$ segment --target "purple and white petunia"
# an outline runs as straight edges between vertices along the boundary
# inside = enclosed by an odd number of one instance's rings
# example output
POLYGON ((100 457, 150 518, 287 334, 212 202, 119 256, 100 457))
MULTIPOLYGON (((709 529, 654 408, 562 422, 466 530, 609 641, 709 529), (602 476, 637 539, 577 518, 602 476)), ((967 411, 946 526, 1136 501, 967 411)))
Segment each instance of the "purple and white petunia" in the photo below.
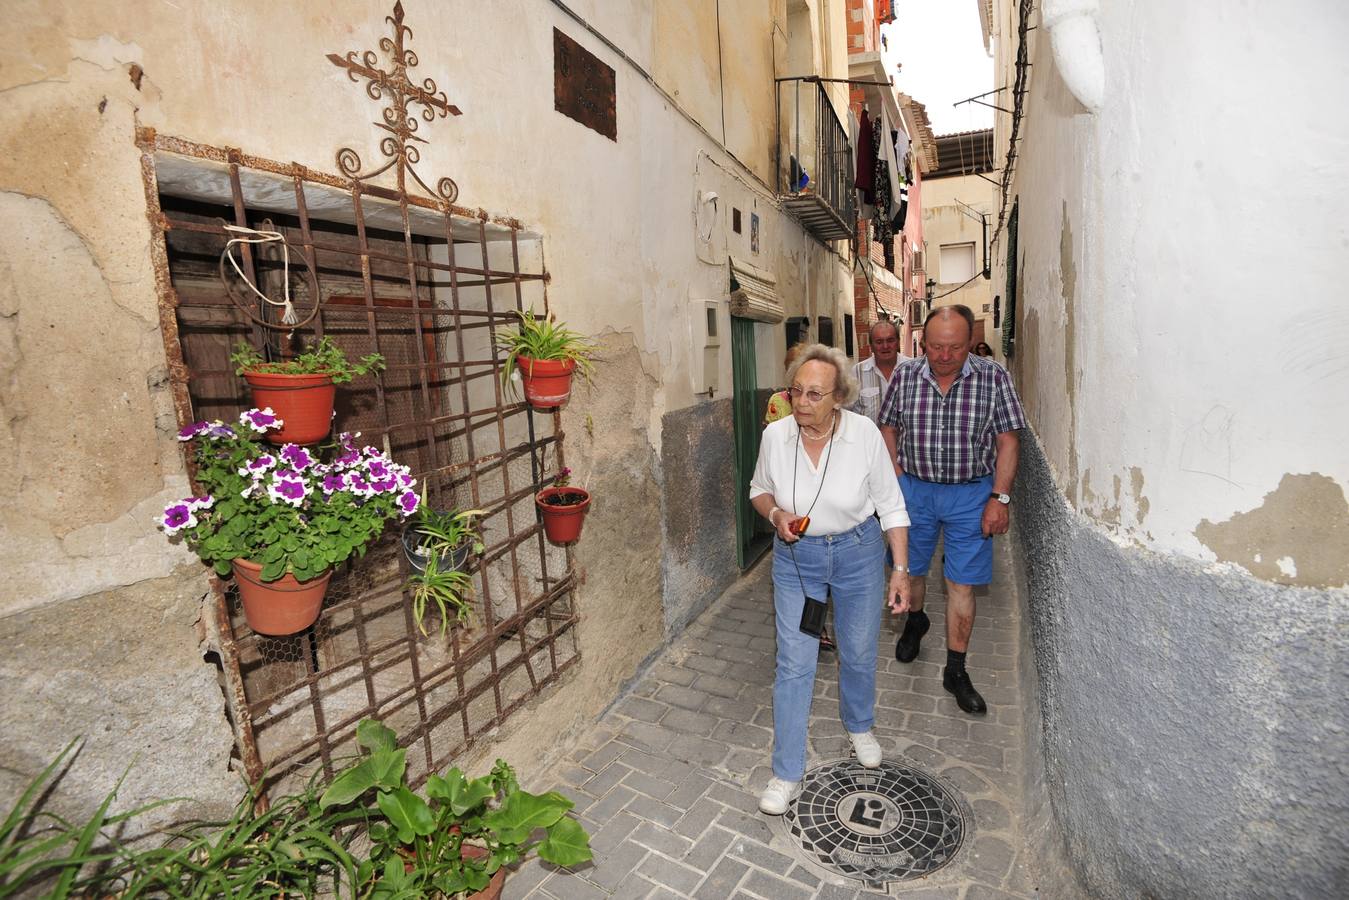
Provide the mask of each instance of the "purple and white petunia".
POLYGON ((179 441, 188 441, 206 432, 212 425, 207 422, 203 421, 193 423, 181 429, 178 433, 177 437, 179 441))
POLYGON ((173 535, 184 529, 189 529, 195 527, 197 523, 193 508, 187 500, 171 504, 165 508, 160 524, 168 535, 173 535))
POLYGON ((282 502, 297 507, 302 505, 309 492, 309 487, 302 478, 287 478, 277 476, 268 487, 268 496, 274 502, 282 502))
POLYGON ((415 491, 408 490, 398 498, 402 518, 406 518, 416 512, 419 502, 419 498, 415 491))
POLYGON ((285 423, 277 417, 271 407, 260 409, 254 408, 241 413, 239 420, 240 424, 249 428, 256 433, 265 433, 270 430, 279 428, 285 423))
POLYGON ((321 486, 325 496, 330 496, 334 493, 346 489, 347 485, 347 476, 342 474, 330 473, 323 477, 321 486))
POLYGON ((208 495, 200 497, 187 498, 184 502, 190 507, 193 512, 201 510, 209 509, 214 505, 215 501, 214 497, 208 495))
POLYGON ((285 444, 280 452, 281 459, 287 462, 295 470, 303 470, 315 464, 315 460, 304 447, 293 444, 285 444))
POLYGON ((238 474, 242 476, 251 475, 256 478, 262 477, 278 463, 276 457, 270 454, 263 454, 251 460, 238 470, 238 474))
POLYGON ((209 425, 205 432, 207 436, 216 438, 233 439, 237 436, 233 429, 229 426, 218 420, 209 425))

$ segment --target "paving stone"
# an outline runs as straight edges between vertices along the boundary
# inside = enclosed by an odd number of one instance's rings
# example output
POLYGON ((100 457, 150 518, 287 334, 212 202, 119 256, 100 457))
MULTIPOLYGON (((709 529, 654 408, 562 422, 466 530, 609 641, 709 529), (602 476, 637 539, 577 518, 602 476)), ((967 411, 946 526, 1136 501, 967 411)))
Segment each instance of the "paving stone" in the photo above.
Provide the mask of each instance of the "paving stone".
POLYGON ((754 724, 763 727, 771 728, 773 724, 773 711, 769 708, 759 708, 750 721, 754 724))
POLYGON ((743 682, 721 676, 701 674, 694 684, 694 688, 699 691, 725 698, 734 698, 738 696, 743 686, 743 682))
POLYGON ((981 831, 1000 831, 1009 828, 1011 824, 1010 812, 1002 802, 988 799, 974 800, 971 805, 974 813, 977 827, 981 831))
POLYGON ((732 721, 724 721, 717 726, 712 735, 713 739, 721 741, 733 746, 757 750, 762 750, 770 746, 772 739, 772 733, 769 729, 747 723, 732 721))
POLYGON ((1001 748, 954 738, 940 738, 937 743, 938 748, 954 759, 970 764, 995 769, 1001 769, 1003 765, 1003 752, 1001 748))
POLYGON ((757 796, 741 789, 727 785, 712 793, 712 799, 717 802, 727 807, 755 817, 759 816, 757 796))
POLYGON ((705 797, 696 802, 675 825, 673 829, 677 833, 685 837, 696 840, 705 832, 726 808, 705 797))
POLYGON ((613 762, 582 785, 585 791, 596 797, 602 797, 633 771, 627 766, 619 762, 613 762))
POLYGON ((625 810, 619 812, 606 823, 591 833, 590 842, 595 851, 595 855, 597 859, 620 845, 640 824, 640 820, 625 810))
POLYGON ((576 789, 562 791, 573 803, 572 809, 578 815, 584 812, 599 799, 582 790, 576 789))
POLYGON ((739 839, 735 833, 718 827, 711 827, 706 829, 693 844, 682 860, 685 864, 704 872, 710 871, 714 865, 729 849, 733 843, 739 839))
POLYGON ((564 871, 555 873, 543 884, 541 889, 549 896, 561 900, 597 900, 597 898, 608 898, 610 893, 576 875, 564 871))
POLYGON ((671 827, 682 818, 685 811, 644 795, 639 795, 625 807, 626 811, 643 819, 648 820, 664 827, 671 827))
POLYGON ((788 877, 795 881, 800 883, 813 890, 819 887, 821 883, 821 879, 810 870, 797 863, 788 873, 788 877))
POLYGON ((704 873, 690 868, 675 861, 656 854, 650 854, 638 865, 637 872, 653 882, 669 887, 680 893, 687 894, 692 893, 703 878, 704 873))
POLYGON ((584 757, 582 761, 585 767, 595 772, 599 772, 624 753, 628 749, 626 745, 610 740, 604 743, 584 757))
MULTIPOLYGON (((584 874, 586 879, 612 892, 650 853, 646 848, 634 842, 626 841, 602 855, 597 855, 594 866, 584 874)), ((545 889, 551 890, 545 882, 545 889)))
POLYGON ((637 791, 658 800, 663 800, 676 790, 676 785, 672 782, 640 772, 633 771, 624 778, 623 783, 637 791))
POLYGON ((702 673, 714 675, 725 675, 733 663, 712 656, 696 655, 690 655, 684 662, 685 667, 702 673))
POLYGON ((681 734, 690 734, 703 737, 710 736, 720 720, 707 712, 695 712, 691 710, 680 708, 671 708, 662 721, 662 726, 681 734))
POLYGON ((682 859, 693 846, 693 842, 669 829, 649 822, 640 822, 631 835, 631 839, 654 851, 675 859, 682 859))
POLYGON ((611 892, 609 896, 618 897, 646 898, 656 889, 656 885, 642 876, 636 870, 628 873, 618 885, 611 892))
POLYGON ((775 637, 764 637, 756 636, 751 638, 748 646, 752 649, 772 653, 776 653, 776 641, 775 637))
POLYGON ((771 705, 762 705, 749 698, 743 696, 733 699, 721 697, 709 697, 701 710, 721 719, 745 722, 752 720, 758 712, 764 709, 771 709, 771 705))
POLYGON ((504 882, 501 896, 502 900, 521 900, 534 891, 551 875, 558 869, 534 857, 509 870, 504 882))
POLYGON ((721 762, 727 755, 729 747, 724 743, 690 735, 677 737, 666 749, 669 754, 679 760, 703 766, 713 766, 721 762))
POLYGON ((646 896, 645 900, 680 900, 680 895, 676 894, 664 887, 656 887, 653 891, 646 896))
POLYGON ((1018 895, 1012 894, 999 889, 980 884, 971 884, 964 896, 964 900, 1022 900, 1018 895))
POLYGON ((937 707, 936 697, 905 691, 880 691, 876 702, 878 707, 892 708, 909 712, 933 712, 937 707))
POLYGON ((938 774, 966 794, 986 794, 993 791, 993 787, 986 778, 961 765, 955 765, 939 770, 938 774))
POLYGON ((637 796, 633 791, 620 785, 616 787, 586 810, 583 817, 598 826, 602 826, 637 796))
POLYGON ((811 894, 809 890, 799 885, 761 870, 751 870, 743 885, 746 890, 763 897, 775 900, 808 900, 811 894))
POLYGON ((665 750, 677 736, 676 732, 660 726, 638 721, 629 721, 619 733, 617 740, 633 744, 641 748, 648 749, 659 752, 665 750))
POLYGON ((575 787, 579 787, 592 778, 596 773, 582 766, 573 764, 565 764, 558 767, 555 773, 561 782, 575 787))
POLYGON ((870 897, 874 895, 861 893, 859 888, 841 885, 830 882, 823 882, 815 895, 815 900, 857 900, 864 897, 870 897))
POLYGON ((910 730, 916 734, 927 735, 935 737, 952 737, 966 739, 969 735, 969 723, 948 716, 934 715, 922 713, 909 714, 908 723, 910 730))
POLYGON ((739 811, 727 808, 717 819, 718 825, 766 845, 771 841, 772 833, 767 824, 762 818, 756 818, 739 811))
POLYGON ((761 765, 769 760, 771 754, 766 750, 732 749, 719 767, 731 780, 744 785, 746 776, 761 765))
POLYGON ((978 874, 989 881, 1000 882, 1009 871, 1014 855, 1014 849, 1005 841, 994 836, 982 835, 975 839, 973 846, 967 851, 970 856, 972 867, 978 874))
MULTIPOLYGON (((676 683, 663 684, 655 695, 657 699, 674 706, 696 711, 701 708, 706 699, 706 694, 702 691, 680 685, 676 683)), ((695 681, 702 676, 697 674, 695 681)))
POLYGON ((631 748, 619 758, 620 762, 637 771, 676 783, 696 770, 688 764, 671 758, 667 754, 657 754, 638 748, 631 748))
POLYGON ((652 667, 649 677, 652 682, 671 684, 679 686, 686 686, 691 685, 699 673, 679 667, 667 662, 662 662, 652 667))
POLYGON ((649 723, 657 723, 671 709, 667 705, 643 698, 629 696, 615 705, 614 711, 621 715, 649 723))
POLYGON ((1022 743, 1019 729, 1003 725, 995 724, 985 721, 971 721, 968 726, 970 740, 1010 749, 1020 747, 1022 743))
MULTIPOLYGON (((794 859, 758 844, 740 840, 733 842, 728 851, 731 856, 779 875, 786 876, 796 863, 794 859)), ((746 888, 753 889, 752 885, 747 884, 746 888)))
POLYGON ((693 896, 698 900, 725 900, 733 895, 735 888, 748 871, 748 867, 744 864, 728 858, 722 858, 697 889, 693 896))
POLYGON ((947 886, 921 886, 908 890, 903 890, 902 885, 895 891, 895 896, 910 900, 957 900, 965 886, 961 883, 947 886))
POLYGON ((687 810, 714 785, 714 782, 700 774, 690 774, 679 782, 675 791, 664 799, 664 803, 681 810, 687 810))

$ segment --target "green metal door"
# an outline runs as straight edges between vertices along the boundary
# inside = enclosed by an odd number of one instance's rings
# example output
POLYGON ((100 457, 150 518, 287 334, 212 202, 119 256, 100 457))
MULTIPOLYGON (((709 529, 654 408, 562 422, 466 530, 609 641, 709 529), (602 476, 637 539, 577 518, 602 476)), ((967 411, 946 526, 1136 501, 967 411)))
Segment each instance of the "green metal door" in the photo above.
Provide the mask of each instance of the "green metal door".
POLYGON ((733 376, 733 426, 735 441, 736 538, 738 564, 743 569, 754 563, 771 544, 771 535, 751 506, 748 495, 751 480, 757 459, 762 429, 762 413, 758 397, 753 320, 731 316, 733 376))

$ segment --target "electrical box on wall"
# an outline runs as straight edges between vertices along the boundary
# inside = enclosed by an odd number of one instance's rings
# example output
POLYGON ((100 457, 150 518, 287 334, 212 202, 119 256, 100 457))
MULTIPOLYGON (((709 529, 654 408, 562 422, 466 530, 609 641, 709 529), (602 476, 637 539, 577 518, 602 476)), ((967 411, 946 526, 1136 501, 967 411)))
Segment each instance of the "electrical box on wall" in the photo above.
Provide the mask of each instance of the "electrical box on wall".
POLYGON ((692 352, 691 367, 695 393, 714 398, 721 392, 720 363, 722 333, 727 326, 723 321, 721 309, 724 304, 715 300, 693 300, 690 315, 693 333, 691 342, 692 352))

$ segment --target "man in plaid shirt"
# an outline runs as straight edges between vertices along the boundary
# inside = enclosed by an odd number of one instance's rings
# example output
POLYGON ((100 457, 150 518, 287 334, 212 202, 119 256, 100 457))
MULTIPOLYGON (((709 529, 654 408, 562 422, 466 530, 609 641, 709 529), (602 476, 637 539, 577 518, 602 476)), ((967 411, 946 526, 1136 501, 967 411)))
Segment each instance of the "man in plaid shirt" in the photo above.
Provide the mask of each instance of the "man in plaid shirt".
POLYGON ((896 659, 907 663, 916 658, 930 621, 923 609, 927 571, 939 534, 944 534, 944 574, 947 591, 947 660, 942 683, 966 713, 983 714, 987 708, 965 669, 966 653, 975 615, 974 585, 988 584, 992 577, 992 536, 1008 532, 1010 496, 1020 451, 1017 431, 1026 426, 1024 413, 1008 372, 994 361, 970 354, 974 323, 973 313, 962 304, 935 309, 924 324, 926 356, 899 363, 881 408, 878 424, 893 460, 911 520, 908 539, 908 570, 911 588, 911 610, 896 648, 896 659))

